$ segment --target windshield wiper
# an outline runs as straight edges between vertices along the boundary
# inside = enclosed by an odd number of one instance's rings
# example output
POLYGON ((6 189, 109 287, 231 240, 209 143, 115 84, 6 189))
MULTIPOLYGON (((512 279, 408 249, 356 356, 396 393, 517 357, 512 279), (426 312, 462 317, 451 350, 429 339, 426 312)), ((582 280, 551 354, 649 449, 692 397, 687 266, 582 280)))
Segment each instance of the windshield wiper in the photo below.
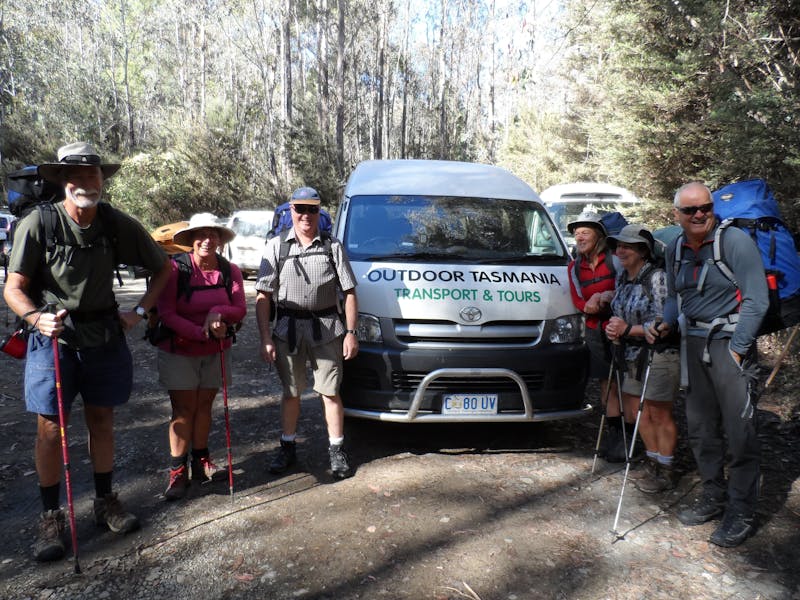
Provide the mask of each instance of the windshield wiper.
POLYGON ((529 264, 533 264, 543 262, 548 262, 564 258, 555 254, 544 254, 542 255, 521 255, 514 257, 510 256, 491 258, 484 258, 474 261, 480 264, 512 264, 516 263, 529 264))

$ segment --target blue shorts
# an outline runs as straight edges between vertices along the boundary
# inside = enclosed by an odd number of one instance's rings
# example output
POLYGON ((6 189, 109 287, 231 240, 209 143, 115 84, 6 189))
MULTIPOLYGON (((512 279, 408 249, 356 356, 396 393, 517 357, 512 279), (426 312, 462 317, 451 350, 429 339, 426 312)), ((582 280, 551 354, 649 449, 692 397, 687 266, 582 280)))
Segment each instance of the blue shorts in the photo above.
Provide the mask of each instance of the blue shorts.
MULTIPOLYGON (((85 404, 103 407, 112 407, 126 403, 131 395, 133 375, 131 354, 124 337, 100 347, 76 350, 59 343, 61 387, 65 413, 69 412, 74 398, 80 393, 85 404)), ((25 371, 25 393, 26 407, 29 412, 46 415, 58 415, 58 409, 52 339, 34 331, 29 337, 25 371)))

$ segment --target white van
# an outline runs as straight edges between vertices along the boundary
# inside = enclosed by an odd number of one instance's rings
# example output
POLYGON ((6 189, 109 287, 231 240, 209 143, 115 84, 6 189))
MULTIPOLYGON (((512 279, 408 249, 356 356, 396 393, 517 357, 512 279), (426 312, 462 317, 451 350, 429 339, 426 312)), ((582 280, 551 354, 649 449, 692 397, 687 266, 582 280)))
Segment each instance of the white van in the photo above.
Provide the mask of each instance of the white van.
POLYGON ((244 210, 234 212, 225 225, 237 233, 235 238, 227 244, 224 253, 226 257, 240 268, 244 277, 256 275, 259 269, 267 235, 272 226, 274 212, 270 210, 244 210))
POLYGON ((567 229, 567 224, 577 218, 582 212, 592 211, 601 215, 613 212, 619 212, 630 219, 630 210, 642 201, 632 193, 624 188, 604 183, 586 182, 554 185, 544 190, 540 195, 542 201, 549 210, 562 234, 571 247, 575 241, 567 229))
POLYGON ((333 231, 343 243, 357 278, 359 355, 345 362, 342 392, 346 415, 397 422, 466 421, 539 421, 579 416, 591 409, 584 399, 589 354, 583 341, 583 320, 571 302, 567 273, 569 256, 552 220, 531 188, 509 172, 494 166, 457 162, 413 160, 363 161, 349 176, 333 231))

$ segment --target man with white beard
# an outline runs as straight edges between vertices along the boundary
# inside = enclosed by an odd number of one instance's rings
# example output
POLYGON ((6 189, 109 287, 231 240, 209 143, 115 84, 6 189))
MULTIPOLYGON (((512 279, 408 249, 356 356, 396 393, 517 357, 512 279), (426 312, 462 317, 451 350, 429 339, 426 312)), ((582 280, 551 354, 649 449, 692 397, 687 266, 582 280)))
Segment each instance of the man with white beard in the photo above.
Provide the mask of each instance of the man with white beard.
POLYGON ((65 517, 60 505, 60 481, 62 476, 61 433, 59 423, 59 386, 65 421, 77 393, 82 397, 95 485, 94 522, 120 534, 138 528, 138 518, 124 509, 112 487, 114 443, 113 408, 128 401, 132 386, 132 360, 124 334, 147 316, 171 273, 169 259, 138 221, 105 203, 100 203, 104 181, 118 171, 120 164, 103 164, 95 149, 87 143, 77 142, 58 149, 58 162, 42 164, 38 169, 40 177, 64 186, 65 199, 59 203, 39 206, 22 219, 16 232, 3 296, 10 308, 27 322, 30 330, 24 380, 26 409, 38 415, 35 460, 43 508, 33 554, 38 561, 56 560, 65 555, 65 517), (154 274, 149 287, 136 306, 121 312, 113 291, 113 272, 119 263, 145 267, 154 274), (60 381, 56 383, 54 347, 58 348, 60 381))

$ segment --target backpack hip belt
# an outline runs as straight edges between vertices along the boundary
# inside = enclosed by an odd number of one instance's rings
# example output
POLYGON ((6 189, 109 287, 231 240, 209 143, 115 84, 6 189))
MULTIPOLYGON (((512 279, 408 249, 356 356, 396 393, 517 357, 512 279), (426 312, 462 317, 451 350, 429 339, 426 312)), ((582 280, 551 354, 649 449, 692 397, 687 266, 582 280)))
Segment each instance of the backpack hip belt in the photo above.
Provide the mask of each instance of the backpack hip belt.
POLYGON ((709 346, 713 335, 719 331, 733 333, 739 320, 739 313, 733 313, 726 316, 717 318, 709 322, 700 321, 688 318, 683 314, 679 314, 678 323, 681 332, 680 351, 680 361, 681 365, 680 386, 684 388, 688 386, 688 371, 687 340, 689 328, 698 328, 707 330, 704 346, 702 358, 703 363, 711 365, 709 346))
POLYGON ((116 304, 108 308, 88 311, 73 310, 68 313, 74 322, 85 322, 100 321, 118 314, 118 305, 116 304))
POLYGON ((314 311, 287 308, 279 304, 277 308, 277 318, 279 319, 283 316, 289 316, 288 331, 288 342, 291 353, 296 352, 296 319, 312 320, 312 337, 314 341, 318 341, 322 338, 321 331, 320 317, 324 317, 339 314, 338 306, 334 305, 325 309, 314 311))

